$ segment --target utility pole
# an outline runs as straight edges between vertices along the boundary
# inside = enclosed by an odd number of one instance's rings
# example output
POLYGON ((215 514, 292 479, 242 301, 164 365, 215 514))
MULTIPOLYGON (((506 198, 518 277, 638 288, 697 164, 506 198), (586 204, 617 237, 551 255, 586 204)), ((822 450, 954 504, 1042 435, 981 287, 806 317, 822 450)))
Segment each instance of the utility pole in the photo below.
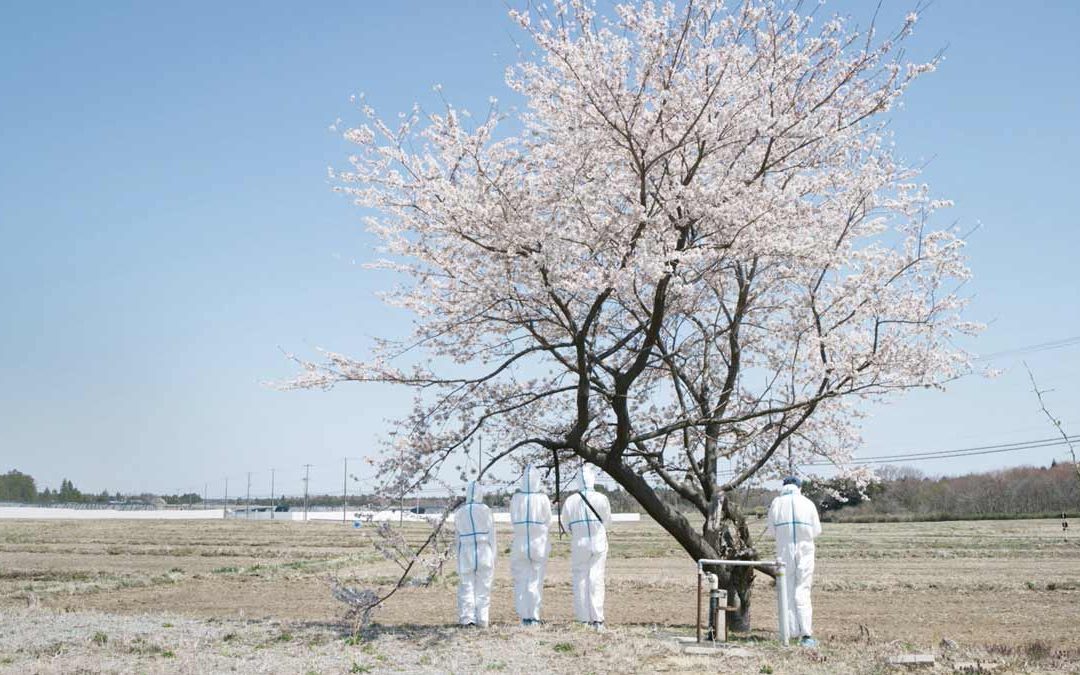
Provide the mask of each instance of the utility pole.
POLYGON ((271 484, 270 501, 271 511, 270 509, 271 517, 270 515, 271 520, 274 520, 275 513, 274 494, 274 489, 275 469, 271 469, 271 484))
POLYGON ((208 507, 207 499, 208 501, 208 484, 204 483, 203 506, 203 510, 206 510, 208 507))
POLYGON ((343 490, 343 523, 345 523, 347 518, 347 477, 348 479, 347 465, 348 459, 346 455, 344 458, 343 490))
POLYGON ((793 459, 793 454, 790 437, 788 437, 786 442, 787 446, 788 454, 788 476, 796 476, 794 457, 793 459))
POLYGON ((228 476, 225 479, 225 490, 223 510, 223 519, 227 517, 228 495, 228 476))
POLYGON ((247 480, 246 513, 246 518, 250 519, 251 498, 250 494, 251 478, 251 472, 247 472, 247 480))
POLYGON ((304 521, 308 521, 308 499, 309 473, 311 464, 304 464, 305 471, 304 484, 304 521))

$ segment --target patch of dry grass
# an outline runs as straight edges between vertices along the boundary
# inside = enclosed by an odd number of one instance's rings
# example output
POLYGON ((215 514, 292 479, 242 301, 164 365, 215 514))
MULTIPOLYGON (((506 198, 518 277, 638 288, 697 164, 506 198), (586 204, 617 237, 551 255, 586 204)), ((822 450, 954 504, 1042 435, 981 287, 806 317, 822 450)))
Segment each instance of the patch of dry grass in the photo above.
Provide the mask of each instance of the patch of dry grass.
POLYGON ((1011 647, 973 647, 943 643, 928 650, 898 641, 864 643, 858 638, 828 642, 818 649, 781 648, 766 635, 757 634, 734 642, 735 650, 719 650, 707 656, 685 654, 667 631, 647 626, 616 626, 601 634, 570 623, 529 628, 505 625, 483 630, 451 626, 375 625, 357 641, 346 636, 344 626, 329 623, 299 623, 195 620, 169 615, 124 615, 27 609, 0 614, 0 671, 52 673, 93 672, 203 673, 239 670, 250 673, 331 673, 354 672, 456 673, 502 672, 515 673, 650 673, 655 672, 808 673, 886 673, 889 657, 911 652, 932 653, 938 661, 934 668, 919 672, 951 672, 958 664, 976 662, 995 665, 997 672, 1074 672, 1080 653, 1037 642, 1011 647))
MULTIPOLYGON (((1038 521, 829 525, 819 543, 814 602, 820 650, 780 649, 774 641, 775 612, 771 582, 760 574, 754 588, 753 639, 739 643, 751 656, 688 656, 667 635, 693 632, 693 565, 654 523, 622 525, 613 530, 608 568, 608 632, 600 635, 572 624, 566 539, 556 537, 545 593, 544 614, 550 623, 536 630, 517 627, 507 562, 502 558, 497 566, 490 631, 467 631, 448 625, 454 618, 453 574, 431 588, 404 588, 375 617, 379 624, 359 641, 346 641, 340 619, 343 607, 331 598, 322 577, 330 570, 353 585, 383 585, 396 578, 396 566, 378 556, 355 530, 328 523, 208 522, 54 522, 0 523, 0 672, 217 672, 236 669, 246 672, 680 672, 883 673, 888 657, 907 652, 934 653, 939 662, 934 672, 950 672, 956 663, 982 661, 1025 672, 1080 671, 1080 637, 1075 628, 1080 609, 1080 544, 1061 542, 1059 523, 1038 521)), ((407 535, 419 541, 425 534, 424 526, 413 526, 407 535)), ((771 543, 761 542, 762 557, 771 556, 771 543)))

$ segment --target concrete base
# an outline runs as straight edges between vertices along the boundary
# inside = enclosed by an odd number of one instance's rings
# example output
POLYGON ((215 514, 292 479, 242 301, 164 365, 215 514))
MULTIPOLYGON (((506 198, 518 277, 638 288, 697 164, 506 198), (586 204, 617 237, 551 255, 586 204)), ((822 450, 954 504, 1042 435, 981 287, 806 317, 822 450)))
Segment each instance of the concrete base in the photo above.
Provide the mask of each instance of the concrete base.
POLYGON ((973 662, 957 662, 954 666, 954 672, 959 673, 989 673, 1001 668, 1001 663, 973 662))
POLYGON ((683 653, 688 655, 703 656, 715 656, 741 658, 747 658, 755 656, 752 652, 740 647, 729 646, 723 643, 718 643, 717 646, 706 646, 703 642, 702 645, 687 646, 683 647, 683 653))
POLYGON ((888 664, 892 666, 901 666, 918 667, 933 666, 935 663, 935 656, 927 654, 909 654, 905 655, 896 656, 888 658, 888 664))

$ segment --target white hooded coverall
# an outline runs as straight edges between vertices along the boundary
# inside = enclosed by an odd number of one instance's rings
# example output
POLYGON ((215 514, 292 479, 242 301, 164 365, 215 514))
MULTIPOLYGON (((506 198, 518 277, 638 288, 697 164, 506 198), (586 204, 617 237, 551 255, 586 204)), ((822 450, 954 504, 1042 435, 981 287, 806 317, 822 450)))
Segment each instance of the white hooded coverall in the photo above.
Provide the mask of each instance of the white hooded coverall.
POLYGON ((778 557, 785 565, 785 592, 788 598, 788 618, 789 634, 796 637, 812 637, 812 619, 811 590, 815 561, 815 549, 814 540, 822 531, 817 510, 813 503, 801 494, 798 486, 790 484, 782 487, 781 495, 774 499, 769 509, 767 529, 775 537, 778 557))
POLYGON ((474 623, 482 627, 488 624, 490 601, 490 593, 496 555, 495 529, 490 509, 482 501, 483 495, 482 488, 475 481, 468 484, 465 502, 454 512, 454 521, 457 534, 457 552, 459 581, 458 598, 459 622, 463 625, 474 623))
POLYGON ((540 473, 530 464, 525 467, 520 490, 511 497, 510 514, 513 526, 513 541, 511 549, 511 571, 514 582, 516 610, 522 620, 539 620, 545 571, 550 549, 548 534, 551 518, 551 505, 548 496, 540 491, 540 473))
POLYGON ((574 492, 565 499, 560 515, 563 526, 571 534, 571 564, 574 611, 577 622, 604 623, 605 566, 608 549, 606 530, 611 521, 610 505, 606 496, 594 490, 595 471, 591 466, 585 465, 573 485, 574 492), (588 499, 596 513, 585 504, 584 499, 588 499))

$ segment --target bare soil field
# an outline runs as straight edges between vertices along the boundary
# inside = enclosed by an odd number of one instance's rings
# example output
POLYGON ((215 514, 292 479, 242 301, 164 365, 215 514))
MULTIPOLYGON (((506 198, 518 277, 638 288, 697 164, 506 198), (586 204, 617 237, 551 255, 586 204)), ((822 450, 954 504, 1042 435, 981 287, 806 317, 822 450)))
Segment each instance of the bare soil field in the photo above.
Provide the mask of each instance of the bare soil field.
MULTIPOLYGON (((398 568, 375 552, 363 533, 340 524, 244 521, 0 521, 0 671, 9 672, 576 672, 884 672, 890 657, 914 653, 935 655, 936 665, 921 672, 950 672, 976 662, 995 672, 1080 672, 1080 541, 1063 542, 1056 521, 1027 521, 828 525, 819 543, 814 591, 816 633, 823 643, 819 649, 781 648, 775 643, 775 598, 770 578, 757 575, 751 633, 710 655, 685 654, 673 637, 693 635, 695 577, 693 564, 654 523, 624 524, 613 530, 608 566, 607 633, 597 634, 572 624, 567 540, 555 540, 544 600, 545 627, 519 628, 513 609, 508 559, 500 560, 493 591, 492 628, 484 632, 455 628, 454 575, 432 587, 403 589, 375 614, 376 626, 355 640, 342 619, 344 606, 331 597, 325 578, 331 573, 357 587, 387 586, 398 568)), ((501 527, 500 547, 509 544, 509 527, 501 527)), ((411 535, 423 537, 425 528, 412 525, 411 535)), ((760 546, 768 558, 771 544, 760 546)))

